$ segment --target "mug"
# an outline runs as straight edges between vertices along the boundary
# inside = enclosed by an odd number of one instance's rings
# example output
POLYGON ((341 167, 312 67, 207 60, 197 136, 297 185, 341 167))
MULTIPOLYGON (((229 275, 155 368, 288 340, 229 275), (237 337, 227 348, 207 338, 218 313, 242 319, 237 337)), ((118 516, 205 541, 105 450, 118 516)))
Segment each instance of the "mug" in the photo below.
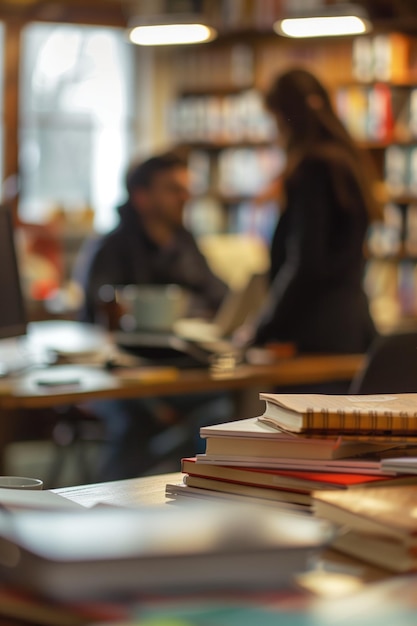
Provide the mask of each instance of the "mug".
POLYGON ((27 490, 39 490, 43 489, 43 481, 39 479, 31 478, 27 477, 11 476, 0 476, 0 488, 14 489, 27 490))
POLYGON ((119 321, 122 330, 131 330, 165 332, 172 332, 173 325, 178 319, 185 316, 188 306, 189 296, 186 290, 175 284, 167 285, 129 285, 116 288, 116 299, 123 313, 119 321))

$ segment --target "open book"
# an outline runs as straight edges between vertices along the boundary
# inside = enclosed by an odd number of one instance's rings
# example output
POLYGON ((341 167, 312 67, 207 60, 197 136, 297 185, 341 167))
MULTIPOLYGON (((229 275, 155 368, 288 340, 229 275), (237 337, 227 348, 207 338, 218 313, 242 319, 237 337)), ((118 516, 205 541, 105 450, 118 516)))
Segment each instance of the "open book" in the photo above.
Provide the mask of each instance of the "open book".
POLYGON ((261 393, 260 398, 266 401, 266 408, 264 414, 258 418, 262 422, 278 429, 298 433, 318 431, 333 431, 339 433, 346 432, 363 433, 367 432, 388 435, 395 435, 404 434, 417 437, 417 394, 411 393, 405 394, 373 395, 345 395, 341 396, 333 395, 307 394, 279 394, 261 393))

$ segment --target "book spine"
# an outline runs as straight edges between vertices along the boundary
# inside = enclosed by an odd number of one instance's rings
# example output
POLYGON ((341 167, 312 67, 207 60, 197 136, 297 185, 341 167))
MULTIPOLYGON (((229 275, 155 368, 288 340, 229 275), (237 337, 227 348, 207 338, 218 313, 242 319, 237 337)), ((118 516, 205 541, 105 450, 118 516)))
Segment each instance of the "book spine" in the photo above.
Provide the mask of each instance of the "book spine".
POLYGON ((327 409, 323 409, 319 412, 313 410, 312 408, 308 408, 305 413, 305 417, 304 422, 306 431, 311 430, 328 430, 362 432, 381 432, 387 435, 402 432, 404 433, 417 432, 417 412, 410 413, 406 412, 394 413, 388 410, 383 412, 375 411, 367 411, 355 410, 348 413, 342 410, 336 412, 332 412, 327 409))

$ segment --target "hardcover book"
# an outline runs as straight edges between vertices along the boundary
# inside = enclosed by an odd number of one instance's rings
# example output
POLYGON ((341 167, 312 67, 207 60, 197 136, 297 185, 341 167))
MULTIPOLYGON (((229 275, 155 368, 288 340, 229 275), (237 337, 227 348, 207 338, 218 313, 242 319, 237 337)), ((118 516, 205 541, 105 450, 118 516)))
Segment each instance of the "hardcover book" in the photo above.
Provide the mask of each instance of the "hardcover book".
POLYGON ((216 464, 207 464, 197 463, 195 458, 183 458, 182 463, 182 472, 190 476, 203 478, 242 483, 259 487, 270 487, 310 493, 314 490, 326 489, 331 490, 340 490, 358 488, 365 486, 384 486, 417 483, 417 476, 389 476, 367 474, 364 470, 363 474, 356 474, 341 472, 328 473, 318 471, 257 468, 241 466, 233 467, 216 464))
POLYGON ((308 493, 304 493, 296 491, 291 491, 270 487, 264 488, 242 483, 190 476, 184 476, 184 482, 186 486, 230 494, 246 496, 253 498, 258 498, 262 500, 272 500, 278 502, 286 502, 305 505, 311 505, 311 497, 308 493))

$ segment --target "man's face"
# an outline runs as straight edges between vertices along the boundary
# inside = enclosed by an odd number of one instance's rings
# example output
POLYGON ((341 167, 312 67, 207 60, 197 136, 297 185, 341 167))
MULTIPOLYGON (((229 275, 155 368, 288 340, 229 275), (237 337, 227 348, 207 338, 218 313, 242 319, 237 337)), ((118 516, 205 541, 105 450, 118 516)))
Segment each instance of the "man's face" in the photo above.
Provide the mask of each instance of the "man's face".
POLYGON ((176 167, 155 174, 151 183, 147 189, 143 189, 135 190, 132 195, 132 200, 135 207, 143 217, 157 217, 168 225, 174 229, 181 225, 183 220, 183 213, 185 204, 189 198, 188 179, 188 173, 186 168, 176 167))

